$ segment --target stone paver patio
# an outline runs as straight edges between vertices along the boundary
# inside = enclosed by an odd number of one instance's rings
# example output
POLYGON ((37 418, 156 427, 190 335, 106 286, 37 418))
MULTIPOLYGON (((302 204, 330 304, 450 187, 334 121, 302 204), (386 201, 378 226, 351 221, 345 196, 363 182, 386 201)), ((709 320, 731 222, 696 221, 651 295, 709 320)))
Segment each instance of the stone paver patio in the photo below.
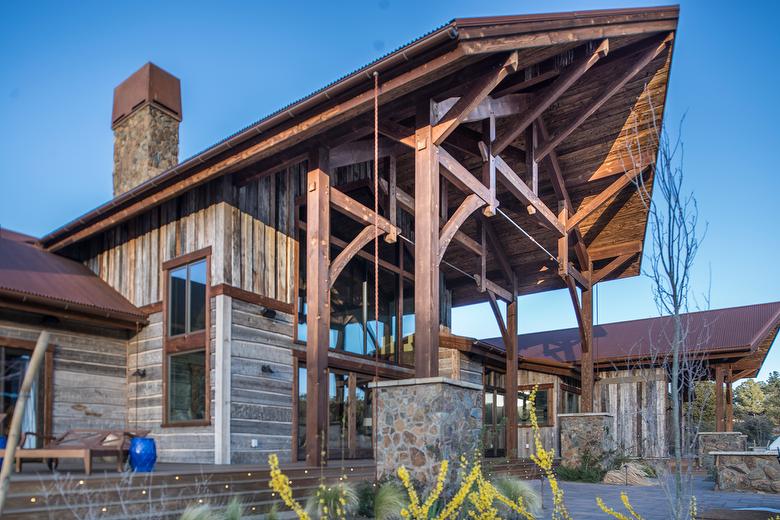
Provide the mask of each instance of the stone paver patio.
MULTIPOLYGON (((565 495, 565 502, 574 520, 601 520, 612 518, 599 510, 595 501, 596 496, 601 497, 607 505, 621 512, 625 512, 620 501, 620 493, 625 490, 637 512, 646 520, 665 520, 669 518, 664 492, 659 486, 643 487, 629 487, 600 484, 561 482, 565 495)), ((776 509, 780 514, 780 495, 752 493, 724 492, 715 491, 713 481, 707 481, 701 476, 694 477, 693 489, 697 499, 699 512, 719 508, 747 508, 760 507, 776 509)), ((544 489, 544 499, 545 509, 539 517, 548 520, 551 516, 551 500, 549 486, 544 489)), ((535 486, 539 486, 539 481, 535 481, 535 486)), ((734 520, 739 518, 735 515, 734 520)))

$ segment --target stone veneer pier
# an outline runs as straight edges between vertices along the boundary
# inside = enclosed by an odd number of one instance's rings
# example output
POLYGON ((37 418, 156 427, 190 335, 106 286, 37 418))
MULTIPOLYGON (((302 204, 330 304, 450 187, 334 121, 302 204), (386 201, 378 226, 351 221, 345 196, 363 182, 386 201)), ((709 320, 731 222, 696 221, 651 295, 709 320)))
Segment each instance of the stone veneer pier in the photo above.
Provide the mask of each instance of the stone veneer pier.
POLYGON ((377 399, 376 458, 378 478, 395 474, 400 466, 405 466, 413 478, 428 484, 434 482, 442 460, 456 461, 461 455, 469 455, 479 448, 482 425, 483 403, 483 389, 482 385, 440 377, 432 377, 379 382, 372 385, 377 399))

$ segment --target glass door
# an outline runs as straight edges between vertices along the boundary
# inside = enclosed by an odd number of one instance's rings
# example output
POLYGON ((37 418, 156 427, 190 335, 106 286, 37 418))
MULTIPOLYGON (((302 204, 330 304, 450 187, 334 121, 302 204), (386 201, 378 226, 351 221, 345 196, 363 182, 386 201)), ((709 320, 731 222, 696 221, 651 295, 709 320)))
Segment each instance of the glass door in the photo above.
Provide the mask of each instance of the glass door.
POLYGON ((483 416, 484 450, 485 457, 502 457, 506 455, 506 433, 505 397, 504 385, 505 378, 504 374, 487 368, 484 375, 484 412, 483 416))

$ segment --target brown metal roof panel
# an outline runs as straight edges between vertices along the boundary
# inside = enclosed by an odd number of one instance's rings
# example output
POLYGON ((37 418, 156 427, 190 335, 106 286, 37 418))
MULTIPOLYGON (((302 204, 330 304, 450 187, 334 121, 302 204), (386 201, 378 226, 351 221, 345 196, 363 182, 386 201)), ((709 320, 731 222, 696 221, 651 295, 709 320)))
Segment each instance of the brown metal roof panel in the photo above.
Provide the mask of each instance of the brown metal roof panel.
MULTIPOLYGON (((682 317, 688 336, 688 348, 707 353, 743 350, 750 353, 780 321, 780 302, 689 313, 682 317)), ((594 360, 601 361, 644 357, 655 354, 663 355, 669 351, 671 334, 673 330, 673 317, 660 317, 612 323, 594 326, 594 360)), ((578 328, 572 328, 518 335, 519 355, 523 358, 542 358, 560 362, 577 362, 581 356, 581 345, 578 328)), ((503 349, 502 338, 491 338, 481 341, 503 349)))
POLYGON ((87 309, 92 309, 96 315, 112 314, 116 313, 145 320, 144 314, 82 264, 46 251, 27 243, 0 236, 0 291, 21 297, 25 295, 61 303, 69 303, 87 309))

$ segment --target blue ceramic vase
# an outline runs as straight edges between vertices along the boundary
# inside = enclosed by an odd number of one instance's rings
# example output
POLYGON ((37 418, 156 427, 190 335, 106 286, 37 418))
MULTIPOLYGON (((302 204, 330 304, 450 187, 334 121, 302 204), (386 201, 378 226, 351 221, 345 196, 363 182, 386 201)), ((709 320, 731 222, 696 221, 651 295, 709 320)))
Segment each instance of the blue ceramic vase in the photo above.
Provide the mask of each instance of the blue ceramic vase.
POLYGON ((157 458, 155 441, 151 438, 145 437, 135 437, 131 439, 129 450, 129 462, 132 469, 137 472, 149 472, 153 471, 157 458))

